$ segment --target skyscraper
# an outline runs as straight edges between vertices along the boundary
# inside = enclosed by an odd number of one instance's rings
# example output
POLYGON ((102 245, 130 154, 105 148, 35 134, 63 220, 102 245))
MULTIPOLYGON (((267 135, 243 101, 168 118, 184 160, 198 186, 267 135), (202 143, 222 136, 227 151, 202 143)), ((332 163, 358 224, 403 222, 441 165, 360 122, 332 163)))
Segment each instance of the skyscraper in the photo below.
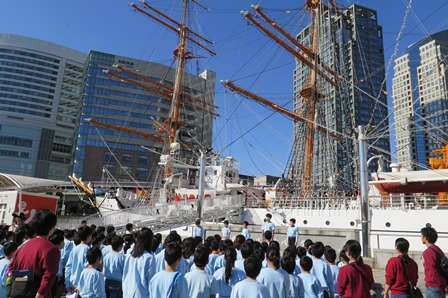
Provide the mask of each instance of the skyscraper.
MULTIPOLYGON (((336 73, 332 77, 338 86, 331 84, 321 76, 314 76, 308 67, 298 61, 294 73, 294 111, 309 118, 314 117, 312 123, 314 134, 312 141, 314 148, 312 157, 305 154, 307 141, 310 137, 310 125, 306 122, 296 122, 294 128, 295 145, 293 159, 290 165, 290 177, 299 182, 298 187, 303 179, 305 164, 311 160, 312 165, 309 190, 314 191, 342 191, 353 194, 358 188, 359 177, 358 149, 357 138, 359 125, 365 125, 369 143, 368 156, 383 154, 389 160, 390 145, 388 131, 388 117, 385 78, 382 28, 378 23, 376 11, 359 5, 354 5, 343 11, 323 10, 322 16, 317 16, 316 27, 311 24, 301 31, 296 39, 307 47, 315 50, 315 60, 318 64, 323 63, 336 73), (307 98, 306 92, 307 88, 318 99, 313 102, 307 98), (317 90, 308 87, 316 80, 317 90), (315 113, 309 112, 314 110, 311 105, 315 105, 315 113)), ((370 165, 373 170, 377 165, 370 165)))
MULTIPOLYGON (((86 181, 98 181, 102 179, 103 168, 119 181, 154 181, 161 152, 168 150, 166 142, 158 140, 166 133, 171 103, 171 96, 164 96, 165 90, 145 81, 142 77, 170 86, 174 85, 175 69, 161 64, 148 62, 101 52, 91 51, 86 61, 82 89, 83 95, 74 157, 73 172, 86 181), (111 124, 139 132, 154 135, 156 138, 130 133, 122 130, 112 129, 111 124), (119 65, 125 69, 138 74, 140 78, 128 72, 120 72, 112 66, 119 65), (101 126, 95 126, 87 122, 88 117, 100 122, 101 126), (123 78, 109 76, 104 70, 117 74, 123 78), (129 83, 126 78, 139 82, 140 86, 129 83), (147 90, 141 85, 152 86, 156 91, 147 90)), ((184 96, 181 106, 181 128, 177 137, 185 147, 211 147, 213 115, 205 112, 214 103, 215 73, 207 70, 198 76, 184 74, 183 92, 184 96), (192 103, 192 96, 202 101, 192 103), (201 106, 200 110, 195 106, 201 106)), ((190 151, 186 158, 193 158, 196 152, 190 151)))
POLYGON ((0 33, 0 171, 5 173, 51 179, 66 180, 68 173, 74 139, 74 129, 76 124, 79 101, 80 97, 82 70, 86 55, 82 53, 66 47, 48 42, 27 37, 10 34, 0 33))
POLYGON ((434 156, 432 149, 438 149, 447 144, 448 138, 448 106, 446 70, 447 64, 446 59, 448 52, 448 30, 446 30, 426 37, 408 47, 405 53, 395 60, 393 84, 393 98, 395 139, 397 150, 397 161, 406 168, 412 170, 418 170, 427 169, 429 157, 434 156))

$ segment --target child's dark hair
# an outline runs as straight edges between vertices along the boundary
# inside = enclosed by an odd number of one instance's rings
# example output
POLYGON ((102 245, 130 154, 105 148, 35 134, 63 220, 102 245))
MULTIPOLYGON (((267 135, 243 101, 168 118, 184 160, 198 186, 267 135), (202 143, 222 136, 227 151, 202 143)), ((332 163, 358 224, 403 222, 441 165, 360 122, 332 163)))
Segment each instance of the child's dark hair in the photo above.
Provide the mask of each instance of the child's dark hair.
POLYGON ((71 239, 73 238, 75 234, 75 230, 71 229, 66 229, 64 232, 64 237, 67 239, 71 239))
POLYGON ((183 242, 182 249, 183 253, 182 253, 184 258, 187 259, 188 259, 194 254, 196 246, 196 241, 191 237, 184 239, 183 242))
POLYGON ((261 249, 255 249, 254 251, 254 255, 256 255, 260 260, 262 263, 265 259, 265 252, 261 249))
POLYGON ((272 214, 268 213, 267 213, 265 217, 270 218, 272 218, 272 214))
POLYGON ((108 225, 110 226, 107 226, 106 230, 107 234, 108 235, 115 232, 115 227, 112 225, 108 225))
POLYGON ((213 251, 217 251, 219 249, 219 245, 220 245, 219 241, 215 239, 216 240, 211 241, 210 245, 210 249, 213 251))
POLYGON ((229 221, 228 220, 224 220, 224 222, 223 223, 228 225, 229 223, 229 221))
POLYGON ((408 253, 410 245, 407 239, 403 238, 397 238, 395 241, 395 245, 397 250, 403 254, 403 258, 406 265, 407 264, 409 263, 409 258, 408 253))
POLYGON ((335 264, 336 258, 336 252, 333 248, 329 247, 330 248, 326 248, 324 254, 326 261, 327 261, 331 264, 335 264))
POLYGON ((253 251, 253 246, 248 243, 243 243, 240 250, 242 258, 246 259, 247 258, 251 255, 253 254, 254 250, 253 251))
POLYGON ((137 258, 143 255, 145 251, 147 252, 151 252, 152 246, 153 237, 153 233, 151 229, 149 228, 144 227, 138 231, 136 235, 136 243, 132 252, 132 257, 137 258))
POLYGON ((300 265, 304 271, 310 272, 313 266, 313 262, 311 258, 307 256, 304 256, 304 257, 300 259, 300 265))
POLYGON ((360 243, 356 240, 348 240, 345 245, 345 249, 349 252, 351 257, 357 261, 355 262, 359 265, 362 265, 363 263, 363 259, 361 255, 361 251, 362 251, 360 243))
POLYGON ((246 273, 247 276, 253 279, 256 279, 260 272, 262 268, 262 262, 257 256, 253 254, 244 260, 244 269, 246 273))
POLYGON ((421 235, 426 237, 426 240, 431 244, 437 243, 436 242, 438 238, 438 234, 436 230, 434 228, 430 227, 425 227, 421 229, 421 235))
POLYGON ((294 260, 296 256, 296 253, 294 249, 290 247, 287 247, 283 252, 283 257, 287 257, 288 256, 293 258, 294 260))
POLYGON ((249 225, 248 221, 243 221, 243 225, 244 223, 247 227, 249 225))
POLYGON ((266 253, 266 257, 268 261, 272 262, 273 266, 274 264, 275 269, 278 269, 280 266, 280 252, 274 247, 268 247, 268 249, 266 253))
POLYGON ((202 222, 198 219, 199 220, 196 220, 195 224, 198 225, 202 224, 200 223, 202 222))
POLYGON ((132 223, 128 223, 127 225, 126 223, 126 227, 125 225, 126 230, 130 232, 133 228, 133 224, 132 223))
POLYGON ((314 242, 310 239, 306 239, 304 242, 304 245, 303 245, 306 250, 308 251, 310 248, 310 247, 313 243, 314 242))
POLYGON ((95 263, 99 260, 97 259, 101 259, 102 255, 101 251, 98 247, 94 246, 88 250, 87 255, 86 257, 89 264, 90 265, 96 264, 95 263))
POLYGON ((95 238, 93 240, 91 244, 92 244, 92 246, 98 245, 103 242, 105 241, 106 237, 104 234, 100 233, 101 234, 97 234, 95 238))
POLYGON ((165 254, 164 258, 168 265, 172 265, 178 260, 182 257, 182 249, 181 245, 177 242, 169 242, 165 248, 165 254))
POLYGON ((239 250, 240 248, 241 250, 241 246, 244 242, 245 244, 245 237, 242 235, 237 235, 234 242, 234 247, 239 250))
POLYGON ((265 239, 269 241, 272 239, 272 232, 268 230, 269 231, 265 231, 264 234, 265 239))
POLYGON ((346 254, 345 247, 344 245, 344 249, 341 250, 339 254, 339 258, 343 260, 347 263, 349 263, 350 260, 349 259, 347 255, 346 254))
POLYGON ((225 280, 226 284, 229 284, 229 280, 231 276, 232 269, 236 260, 237 256, 236 250, 234 247, 230 246, 228 246, 225 251, 225 253, 224 257, 226 262, 225 269, 225 280))
POLYGON ((56 232, 51 235, 48 239, 49 241, 55 245, 60 245, 62 241, 63 242, 64 242, 64 238, 62 230, 61 232, 56 232))
POLYGON ((119 248, 123 246, 124 242, 124 239, 122 237, 118 236, 114 236, 111 241, 111 245, 113 250, 116 251, 118 251, 119 248))
POLYGON ((124 244, 123 250, 125 254, 126 254, 128 250, 132 245, 134 242, 134 236, 131 234, 127 234, 123 236, 124 244))
POLYGON ((166 237, 164 241, 164 247, 166 247, 168 243, 172 242, 176 242, 180 244, 182 243, 182 240, 180 235, 175 231, 171 231, 166 237))
POLYGON ((284 256, 281 261, 281 266, 283 270, 284 270, 289 274, 293 274, 295 269, 296 264, 294 258, 293 258, 290 256, 284 256))
POLYGON ((199 268, 204 268, 208 263, 209 257, 209 253, 207 248, 203 245, 199 245, 195 251, 194 254, 194 264, 199 268))
POLYGON ((311 252, 313 256, 319 259, 323 256, 325 248, 324 249, 324 244, 321 242, 317 242, 313 244, 311 248, 311 252))
POLYGON ((291 218, 290 221, 291 222, 294 224, 296 223, 296 220, 293 218, 291 218))
POLYGON ((78 229, 78 236, 80 243, 81 241, 85 241, 89 238, 88 237, 92 235, 92 230, 90 226, 83 226, 79 228, 78 229))
POLYGON ((6 256, 9 256, 14 253, 17 249, 18 248, 18 244, 14 242, 9 242, 5 244, 3 248, 5 257, 6 256))
POLYGON ((266 242, 262 242, 261 244, 261 248, 264 252, 265 253, 266 253, 269 246, 270 245, 266 242))
POLYGON ((156 233, 153 237, 152 250, 152 252, 155 252, 161 243, 162 239, 162 235, 160 233, 156 233))

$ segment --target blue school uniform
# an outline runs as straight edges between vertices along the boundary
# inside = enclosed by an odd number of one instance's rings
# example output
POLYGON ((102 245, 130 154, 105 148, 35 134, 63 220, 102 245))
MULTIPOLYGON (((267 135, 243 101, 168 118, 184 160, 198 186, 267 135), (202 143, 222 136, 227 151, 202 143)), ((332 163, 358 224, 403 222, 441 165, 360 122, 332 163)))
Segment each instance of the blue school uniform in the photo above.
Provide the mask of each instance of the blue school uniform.
POLYGON ((287 297, 290 298, 300 298, 300 291, 303 286, 301 279, 296 275, 293 273, 294 274, 289 274, 290 284, 289 293, 287 297))
POLYGON ((88 244, 79 244, 78 246, 74 247, 68 259, 65 269, 65 282, 66 288, 76 289, 79 285, 79 281, 82 271, 88 266, 88 262, 86 258, 86 255, 89 248, 88 244))
POLYGON ((271 222, 264 222, 261 227, 261 228, 264 232, 269 231, 275 231, 275 224, 271 222))
POLYGON ((230 298, 244 298, 248 297, 255 298, 271 298, 268 288, 262 284, 256 281, 250 281, 246 279, 236 284, 233 288, 231 294, 230 298))
POLYGON ((306 273, 302 273, 298 275, 301 281, 302 281, 303 287, 302 286, 303 292, 301 289, 299 297, 316 298, 322 298, 324 297, 322 288, 319 281, 314 275, 306 273))
POLYGON ((1 278, 0 285, 0 296, 1 298, 6 297, 6 282, 8 267, 11 261, 10 259, 1 259, 0 262, 0 280, 1 278))
POLYGON ((216 280, 218 284, 218 289, 219 287, 218 293, 220 298, 226 298, 230 297, 232 289, 237 283, 245 279, 246 279, 246 275, 244 271, 241 270, 236 268, 232 268, 231 275, 229 279, 229 283, 227 284, 225 280, 225 268, 220 268, 213 275, 216 280))
POLYGON ((216 259, 214 263, 214 271, 216 272, 217 270, 222 268, 225 267, 226 261, 224 257, 224 255, 221 255, 217 258, 216 259))
POLYGON ((339 271, 340 268, 336 265, 330 265, 330 268, 332 275, 334 283, 334 298, 339 298, 340 296, 337 292, 337 282, 339 271))
POLYGON ((112 251, 105 256, 103 258, 103 273, 106 279, 110 279, 116 281, 120 281, 121 283, 123 276, 123 271, 125 259, 125 255, 119 252, 112 251))
POLYGON ((219 289, 218 284, 216 280, 213 276, 208 274, 203 270, 199 270, 195 270, 190 272, 185 275, 185 278, 187 282, 189 294, 188 298, 189 297, 204 298, 208 298, 212 295, 216 295, 219 289))
POLYGON ((135 246, 135 242, 134 244, 133 242, 126 252, 126 255, 131 255, 135 246))
POLYGON ((291 227, 290 225, 287 230, 287 238, 293 237, 294 239, 295 237, 295 243, 298 243, 299 233, 299 231, 297 227, 295 226, 291 227))
POLYGON ((266 286, 270 293, 271 298, 283 298, 288 296, 290 287, 290 283, 289 276, 283 269, 263 268, 257 278, 257 281, 266 286))
POLYGON ((212 276, 215 271, 216 271, 215 266, 216 260, 222 255, 218 254, 210 254, 209 257, 209 262, 207 266, 208 267, 210 267, 212 274, 212 276))
POLYGON ((313 256, 313 266, 310 272, 312 274, 318 279, 324 291, 328 291, 328 292, 332 297, 334 294, 334 282, 332 274, 330 267, 324 260, 320 259, 315 259, 313 256))
POLYGON ((79 293, 81 297, 86 298, 106 298, 104 278, 100 272, 95 269, 87 269, 87 268, 82 271, 79 281, 79 293))
POLYGON ((245 238, 246 240, 250 239, 250 230, 246 228, 243 228, 241 232, 241 233, 245 238))
POLYGON ((58 273, 57 275, 59 278, 62 277, 64 268, 65 268, 69 257, 71 252, 75 246, 73 242, 69 240, 64 238, 64 247, 60 250, 61 254, 61 258, 60 259, 58 273))
MULTIPOLYGON (((163 249, 160 253, 155 256, 156 272, 157 273, 163 271, 164 271, 167 266, 167 264, 165 260, 165 249, 163 249)), ((183 273, 181 274, 185 274, 188 272, 187 269, 186 260, 182 257, 180 262, 177 268, 176 267, 176 272, 183 273)))
POLYGON ((204 228, 201 226, 195 226, 193 229, 193 236, 196 237, 204 238, 204 228))
POLYGON ((112 245, 108 245, 103 248, 101 250, 103 258, 109 253, 112 252, 112 245))
POLYGON ((126 257, 123 269, 123 273, 122 286, 124 290, 123 295, 124 298, 147 298, 149 295, 149 285, 151 280, 155 274, 155 261, 153 255, 146 251, 144 251, 143 255, 137 258, 130 256, 126 257))
POLYGON ((150 283, 150 290, 149 297, 161 297, 178 298, 186 297, 186 293, 188 293, 188 287, 187 282, 185 278, 182 273, 176 272, 170 272, 162 271, 155 274, 150 283))
POLYGON ((240 260, 236 260, 235 264, 235 268, 237 268, 241 270, 245 271, 244 266, 244 260, 242 259, 238 259, 240 260))
MULTIPOLYGON (((213 272, 213 268, 208 265, 207 265, 204 270, 206 273, 212 276, 213 276, 214 270, 213 272)), ((197 270, 197 268, 195 264, 194 263, 191 265, 190 272, 196 271, 194 270, 197 270)))
POLYGON ((230 235, 231 231, 229 227, 223 227, 222 231, 222 235, 223 239, 231 238, 230 237, 230 235))

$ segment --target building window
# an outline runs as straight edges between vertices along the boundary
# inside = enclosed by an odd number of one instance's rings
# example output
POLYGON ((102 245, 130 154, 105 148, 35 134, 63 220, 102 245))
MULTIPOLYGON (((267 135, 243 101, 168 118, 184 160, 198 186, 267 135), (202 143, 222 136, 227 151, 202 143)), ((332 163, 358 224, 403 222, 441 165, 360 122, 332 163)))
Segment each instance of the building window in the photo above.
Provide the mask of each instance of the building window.
POLYGON ((149 174, 149 170, 146 168, 136 168, 136 176, 140 178, 147 178, 149 174))
POLYGON ((129 154, 122 154, 121 159, 122 162, 127 163, 132 163, 133 159, 133 155, 129 154))
POLYGON ((138 164, 145 165, 147 165, 149 162, 149 157, 147 156, 138 156, 138 164))

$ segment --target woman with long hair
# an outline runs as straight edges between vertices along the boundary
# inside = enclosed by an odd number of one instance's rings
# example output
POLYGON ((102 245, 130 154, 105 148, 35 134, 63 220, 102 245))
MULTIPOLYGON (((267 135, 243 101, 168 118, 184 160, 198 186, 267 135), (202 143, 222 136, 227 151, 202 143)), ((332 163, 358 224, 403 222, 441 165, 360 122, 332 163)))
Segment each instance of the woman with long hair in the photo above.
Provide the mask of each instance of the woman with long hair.
POLYGON ((139 297, 149 297, 149 285, 150 281, 155 274, 156 267, 153 255, 151 254, 152 250, 153 233, 151 229, 147 228, 142 228, 136 235, 136 242, 132 253, 126 258, 123 270, 123 282, 122 286, 124 290, 123 295, 124 298, 139 297))
POLYGON ((278 248, 274 245, 275 246, 269 246, 266 252, 267 267, 262 269, 258 277, 257 276, 257 281, 264 285, 268 288, 271 297, 288 297, 290 289, 290 279, 288 273, 280 268, 280 252, 278 248))
POLYGON ((368 265, 364 263, 361 254, 361 244, 356 240, 349 240, 345 245, 345 253, 349 259, 350 265, 343 266, 340 269, 337 281, 337 291, 341 297, 371 297, 370 291, 373 287, 374 281, 372 268, 368 265))
POLYGON ((230 246, 225 249, 224 257, 225 259, 225 267, 219 269, 213 274, 218 284, 219 289, 218 293, 220 298, 226 297, 230 297, 233 286, 240 281, 244 280, 247 277, 244 271, 235 267, 235 262, 237 258, 237 254, 236 249, 232 246, 230 246))
POLYGON ((386 268, 386 281, 384 293, 384 298, 389 297, 389 290, 391 293, 391 297, 411 297, 410 286, 409 281, 414 286, 416 286, 418 279, 418 266, 414 260, 409 257, 408 253, 410 244, 405 238, 398 238, 395 242, 395 248, 397 256, 389 259, 386 268))

